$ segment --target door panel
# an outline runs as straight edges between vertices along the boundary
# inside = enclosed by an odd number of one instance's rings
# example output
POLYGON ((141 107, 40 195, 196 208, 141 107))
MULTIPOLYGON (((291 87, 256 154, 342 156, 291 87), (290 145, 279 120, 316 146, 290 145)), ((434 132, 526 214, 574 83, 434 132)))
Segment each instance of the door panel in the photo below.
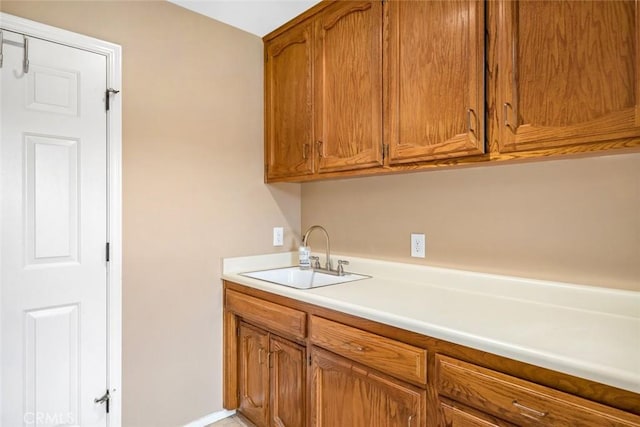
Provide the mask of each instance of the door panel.
POLYGON ((500 65, 498 88, 499 149, 503 152, 541 149, 640 136, 640 41, 639 30, 640 12, 636 1, 523 1, 500 1, 498 8, 498 61, 500 65))
POLYGON ((72 418, 67 419, 67 415, 79 413, 78 403, 79 403, 80 380, 78 376, 80 356, 79 308, 77 304, 67 306, 34 310, 25 313, 25 370, 26 414, 58 414, 63 425, 67 423, 62 420, 72 422, 72 418), (44 390, 36 385, 43 382, 50 385, 44 390))
POLYGON ((305 348, 301 346, 271 335, 270 345, 271 381, 271 425, 279 427, 303 427, 306 423, 306 413, 304 409, 306 405, 305 352, 305 348))
POLYGON ((415 387, 382 375, 333 354, 314 348, 312 352, 312 367, 313 371, 311 395, 311 417, 313 426, 322 427, 344 426, 357 427, 384 426, 391 427, 422 426, 425 421, 426 392, 415 387))
POLYGON ((22 66, 23 57, 22 36, 4 30, 4 62, 1 70, 1 116, 2 122, 0 156, 2 204, 1 209, 1 315, 2 363, 0 380, 2 389, 2 424, 7 426, 30 425, 48 426, 62 425, 107 426, 105 407, 94 403, 94 399, 106 393, 107 335, 106 313, 107 272, 105 249, 107 234, 106 200, 107 154, 106 114, 104 104, 106 80, 106 60, 105 56, 29 37, 29 71, 25 73, 22 66))
POLYGON ((319 172, 365 168, 382 165, 382 7, 380 1, 355 1, 351 2, 337 2, 320 13, 316 21, 315 84, 316 147, 319 172))
POLYGON ((474 0, 413 2, 390 0, 387 5, 389 26, 388 67, 385 82, 388 86, 387 113, 388 139, 391 164, 480 154, 484 153, 484 2, 474 0))
POLYGON ((47 264, 78 261, 79 236, 78 209, 79 198, 78 191, 78 140, 25 134, 25 160, 26 206, 24 222, 26 226, 26 265, 47 264))
POLYGON ((265 116, 267 179, 307 175, 313 172, 313 76, 312 39, 312 28, 310 24, 299 28, 294 28, 265 44, 266 59, 265 70, 265 116))
POLYGON ((269 336, 267 332, 242 322, 240 326, 239 346, 238 353, 239 357, 238 370, 240 400, 238 409, 257 426, 262 427, 268 426, 269 380, 268 356, 269 350, 269 336))

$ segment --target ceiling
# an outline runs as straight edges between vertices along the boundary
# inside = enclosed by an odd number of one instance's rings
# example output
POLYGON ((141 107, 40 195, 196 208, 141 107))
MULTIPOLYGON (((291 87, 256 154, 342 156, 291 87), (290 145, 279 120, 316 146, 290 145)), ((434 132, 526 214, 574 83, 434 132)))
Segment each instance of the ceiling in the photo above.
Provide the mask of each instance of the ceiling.
POLYGON ((172 3, 230 25, 261 37, 267 34, 314 5, 321 0, 167 0, 172 3))

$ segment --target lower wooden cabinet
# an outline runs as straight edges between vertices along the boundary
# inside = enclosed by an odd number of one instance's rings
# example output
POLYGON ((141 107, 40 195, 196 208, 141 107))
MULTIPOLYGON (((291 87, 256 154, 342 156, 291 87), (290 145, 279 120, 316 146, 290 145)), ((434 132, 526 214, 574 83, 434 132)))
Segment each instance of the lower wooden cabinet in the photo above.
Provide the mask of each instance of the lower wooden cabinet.
MULTIPOLYGON (((437 393, 491 415, 506 420, 519 426, 536 426, 540 425, 551 426, 624 427, 640 426, 640 417, 636 416, 527 381, 446 356, 436 355, 437 393)), ((450 425, 497 425, 495 424, 475 424, 469 420, 474 415, 469 411, 465 411, 458 408, 451 412, 444 403, 446 417, 453 420, 450 425)))
POLYGON ((266 359, 269 347, 269 335, 266 331, 241 323, 239 327, 239 337, 238 356, 239 380, 238 384, 239 394, 239 410, 259 427, 268 426, 269 404, 269 369, 266 359))
POLYGON ((238 336, 238 375, 239 411, 258 427, 276 426, 283 427, 300 427, 305 425, 305 348, 288 340, 283 339, 257 327, 240 322, 238 336))
POLYGON ((370 369, 328 352, 314 348, 311 352, 312 358, 311 415, 311 426, 336 427, 340 426, 359 427, 379 426, 392 427, 423 426, 425 421, 426 391, 378 373, 370 369))
POLYGON ((282 427, 306 425, 306 392, 306 365, 305 348, 287 340, 272 335, 270 342, 270 360, 271 366, 270 383, 271 387, 270 394, 271 425, 282 427))
POLYGON ((226 409, 236 409, 258 427, 446 427, 531 426, 640 427, 640 394, 608 386, 396 328, 225 281, 224 347, 225 365, 224 405, 226 409))

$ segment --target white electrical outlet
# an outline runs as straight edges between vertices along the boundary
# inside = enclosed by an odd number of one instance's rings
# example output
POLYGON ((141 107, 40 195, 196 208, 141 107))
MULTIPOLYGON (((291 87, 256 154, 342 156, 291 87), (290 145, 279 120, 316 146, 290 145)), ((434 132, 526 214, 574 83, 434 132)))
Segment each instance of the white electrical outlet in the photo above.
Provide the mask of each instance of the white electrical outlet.
POLYGON ((284 240, 284 232, 283 227, 274 227, 273 230, 273 246, 283 246, 284 240))
POLYGON ((425 258, 425 235, 418 233, 411 233, 411 256, 419 258, 425 258))

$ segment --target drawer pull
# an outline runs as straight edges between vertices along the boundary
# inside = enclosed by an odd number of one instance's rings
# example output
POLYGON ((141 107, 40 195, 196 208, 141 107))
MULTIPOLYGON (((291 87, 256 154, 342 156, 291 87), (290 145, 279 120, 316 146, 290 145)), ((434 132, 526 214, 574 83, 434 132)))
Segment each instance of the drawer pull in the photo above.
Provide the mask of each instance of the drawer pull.
POLYGON ((521 411, 520 414, 528 418, 534 419, 538 420, 536 419, 542 418, 548 415, 548 412, 543 412, 533 409, 521 404, 516 400, 512 400, 512 404, 521 411), (522 411, 526 411, 527 412, 522 412, 522 411))
POLYGON ((347 344, 348 348, 349 348, 356 351, 361 352, 365 351, 365 347, 364 347, 358 344, 348 343, 347 344))

